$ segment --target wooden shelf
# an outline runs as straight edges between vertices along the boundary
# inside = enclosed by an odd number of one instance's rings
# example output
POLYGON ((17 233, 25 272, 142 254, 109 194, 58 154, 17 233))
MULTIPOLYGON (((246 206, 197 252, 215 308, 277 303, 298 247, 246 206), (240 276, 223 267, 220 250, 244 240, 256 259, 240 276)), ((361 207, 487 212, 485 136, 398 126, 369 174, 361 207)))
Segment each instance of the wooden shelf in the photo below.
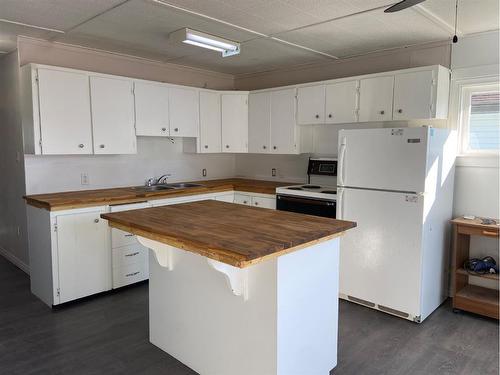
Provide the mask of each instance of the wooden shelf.
POLYGON ((467 272, 464 268, 460 268, 456 270, 456 273, 459 274, 469 276, 477 277, 481 278, 494 280, 498 281, 500 279, 499 274, 488 274, 490 273, 484 274, 476 274, 467 272))
POLYGON ((469 284, 460 290, 456 292, 453 302, 454 308, 460 309, 491 317, 498 319, 499 317, 499 290, 491 289, 469 284))

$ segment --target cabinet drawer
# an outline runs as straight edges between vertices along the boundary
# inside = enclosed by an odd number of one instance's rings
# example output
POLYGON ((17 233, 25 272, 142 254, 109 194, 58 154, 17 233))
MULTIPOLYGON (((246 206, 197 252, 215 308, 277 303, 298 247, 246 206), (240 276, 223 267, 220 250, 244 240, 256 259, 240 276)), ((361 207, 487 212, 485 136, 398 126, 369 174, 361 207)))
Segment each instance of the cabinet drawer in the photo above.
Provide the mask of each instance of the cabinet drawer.
POLYGON ((245 195, 241 194, 235 194, 234 197, 234 203, 248 205, 252 205, 252 197, 250 196, 245 195))
POLYGON ((499 237, 499 230, 491 229, 483 229, 475 227, 471 227, 462 225, 458 225, 458 233, 463 234, 471 235, 484 236, 496 238, 499 237))
POLYGON ((252 205, 256 207, 272 209, 276 209, 276 200, 271 198, 259 197, 253 196, 252 199, 252 205))
POLYGON ((138 243, 131 245, 112 249, 112 261, 113 267, 119 267, 137 263, 143 263, 148 261, 148 249, 138 243))
POLYGON ((111 231, 111 240, 112 248, 115 248, 130 245, 138 244, 136 237, 136 236, 130 233, 117 229, 113 228, 111 231))
POLYGON ((113 288, 117 288, 139 282, 145 280, 149 278, 148 266, 146 262, 142 262, 120 267, 113 267, 113 288))

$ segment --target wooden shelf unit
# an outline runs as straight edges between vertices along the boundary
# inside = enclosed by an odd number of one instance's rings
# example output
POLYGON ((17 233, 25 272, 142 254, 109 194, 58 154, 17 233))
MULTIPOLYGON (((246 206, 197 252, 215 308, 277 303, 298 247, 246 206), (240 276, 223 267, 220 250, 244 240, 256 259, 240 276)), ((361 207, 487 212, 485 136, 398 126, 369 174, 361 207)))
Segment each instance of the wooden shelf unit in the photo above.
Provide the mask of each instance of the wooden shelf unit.
POLYGON ((470 235, 482 236, 499 239, 499 225, 486 225, 482 224, 480 219, 469 220, 461 218, 452 220, 453 230, 453 308, 471 312, 497 319, 499 319, 499 290, 469 284, 469 276, 499 281, 499 274, 469 274, 463 267, 464 263, 469 257, 470 235))

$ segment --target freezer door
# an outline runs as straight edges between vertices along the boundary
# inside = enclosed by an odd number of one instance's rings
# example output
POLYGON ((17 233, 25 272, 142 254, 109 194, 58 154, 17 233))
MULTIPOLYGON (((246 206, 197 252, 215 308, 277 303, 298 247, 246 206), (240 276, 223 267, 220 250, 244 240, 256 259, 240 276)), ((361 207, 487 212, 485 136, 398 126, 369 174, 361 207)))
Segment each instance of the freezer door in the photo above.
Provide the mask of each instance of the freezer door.
POLYGON ((339 134, 339 168, 337 181, 339 186, 411 192, 424 192, 426 168, 427 144, 429 128, 425 127, 417 128, 373 129, 341 130, 339 134))
POLYGON ((340 294, 358 299, 377 305, 415 316, 420 316, 422 237, 423 197, 410 194, 340 188, 338 192, 338 217, 357 222, 357 227, 349 231, 341 238, 340 257, 340 294))

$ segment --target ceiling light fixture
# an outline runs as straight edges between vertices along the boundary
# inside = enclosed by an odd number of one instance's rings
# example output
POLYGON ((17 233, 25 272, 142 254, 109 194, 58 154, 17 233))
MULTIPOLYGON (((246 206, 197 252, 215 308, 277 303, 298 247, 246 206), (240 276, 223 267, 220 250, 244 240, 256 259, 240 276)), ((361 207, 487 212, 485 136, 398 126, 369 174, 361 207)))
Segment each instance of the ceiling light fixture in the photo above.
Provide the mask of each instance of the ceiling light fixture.
POLYGON ((240 53, 240 43, 232 41, 188 28, 186 28, 173 32, 169 36, 170 41, 181 42, 216 51, 221 52, 222 57, 226 57, 236 55, 240 53))

